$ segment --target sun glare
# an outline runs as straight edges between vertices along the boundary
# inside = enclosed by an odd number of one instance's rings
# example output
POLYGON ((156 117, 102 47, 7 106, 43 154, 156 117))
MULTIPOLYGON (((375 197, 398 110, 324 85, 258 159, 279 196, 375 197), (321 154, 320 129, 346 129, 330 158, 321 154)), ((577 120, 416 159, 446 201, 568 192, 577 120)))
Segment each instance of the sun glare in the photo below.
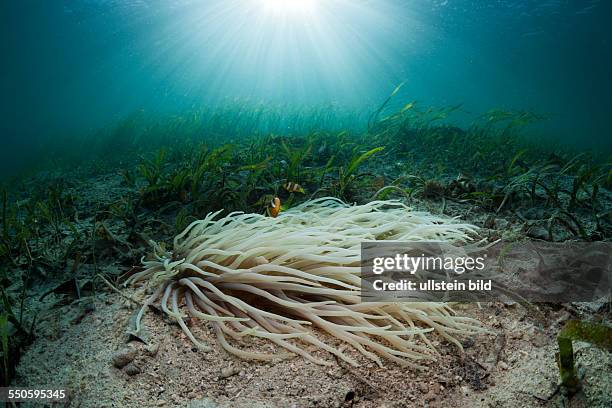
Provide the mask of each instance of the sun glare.
POLYGON ((266 12, 279 17, 303 17, 312 15, 316 12, 318 0, 261 0, 263 7, 266 12))

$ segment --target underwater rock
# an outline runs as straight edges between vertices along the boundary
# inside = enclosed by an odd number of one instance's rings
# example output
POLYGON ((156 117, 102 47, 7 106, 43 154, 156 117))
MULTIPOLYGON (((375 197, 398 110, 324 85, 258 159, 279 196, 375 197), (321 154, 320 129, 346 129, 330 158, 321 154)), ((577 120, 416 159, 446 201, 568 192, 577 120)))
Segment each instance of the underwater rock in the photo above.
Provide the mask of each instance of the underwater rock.
POLYGON ((419 383, 417 387, 421 393, 426 394, 429 392, 429 386, 425 383, 419 383))
POLYGON ((527 232, 527 236, 538 239, 544 240, 548 240, 549 236, 548 231, 543 226, 535 225, 528 228, 527 232))
POLYGON ((146 352, 149 356, 154 357, 158 352, 160 348, 160 344, 158 343, 152 343, 145 347, 146 352))
POLYGON ((122 368, 133 361, 136 356, 138 350, 131 348, 126 348, 128 349, 123 349, 117 352, 113 355, 112 360, 113 365, 117 368, 122 368))
POLYGON ((132 376, 136 375, 141 373, 141 369, 135 364, 132 362, 125 366, 124 371, 127 375, 132 376))
POLYGON ((227 367, 221 370, 220 379, 222 379, 230 377, 234 375, 238 374, 239 370, 233 367, 227 367))
POLYGON ((500 369, 504 370, 508 370, 509 369, 509 365, 505 362, 503 361, 499 361, 497 365, 500 369))

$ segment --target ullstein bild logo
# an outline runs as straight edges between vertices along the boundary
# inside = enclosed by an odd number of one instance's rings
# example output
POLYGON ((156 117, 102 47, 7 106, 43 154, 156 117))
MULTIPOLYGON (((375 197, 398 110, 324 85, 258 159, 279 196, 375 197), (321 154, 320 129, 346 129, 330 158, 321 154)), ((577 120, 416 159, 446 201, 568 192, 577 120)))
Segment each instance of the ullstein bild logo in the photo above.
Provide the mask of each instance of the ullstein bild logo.
POLYGON ((434 242, 370 241, 362 243, 361 254, 362 281, 361 286, 362 301, 484 301, 522 299, 535 302, 560 302, 595 301, 609 295, 612 270, 612 243, 600 242, 592 243, 500 242, 484 247, 470 246, 455 246, 449 243, 434 242))

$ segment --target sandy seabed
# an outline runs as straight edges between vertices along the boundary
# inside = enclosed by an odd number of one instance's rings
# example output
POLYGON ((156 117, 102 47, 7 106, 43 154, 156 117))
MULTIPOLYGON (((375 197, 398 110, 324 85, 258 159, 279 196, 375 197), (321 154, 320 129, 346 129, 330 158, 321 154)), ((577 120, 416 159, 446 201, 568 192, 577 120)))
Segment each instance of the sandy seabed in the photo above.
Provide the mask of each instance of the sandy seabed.
MULTIPOLYGON (((570 314, 565 308, 542 308, 548 327, 517 304, 456 304, 458 313, 480 319, 494 333, 461 339, 465 349, 463 354, 451 345, 437 342, 441 355, 423 371, 398 367, 391 363, 382 369, 349 348, 345 351, 363 364, 356 369, 322 351, 308 350, 330 362, 331 366, 320 366, 298 357, 273 363, 264 363, 244 361, 227 354, 216 341, 212 330, 205 326, 191 327, 198 337, 212 346, 213 351, 205 353, 195 348, 179 327, 160 314, 150 311, 144 319, 146 330, 143 338, 148 344, 129 337, 125 332, 137 307, 116 293, 106 293, 98 296, 93 304, 75 303, 46 311, 38 328, 38 338, 22 357, 14 384, 21 386, 51 386, 69 389, 70 407, 128 407, 169 406, 218 408, 237 407, 535 407, 543 406, 608 407, 612 394, 612 359, 610 354, 586 343, 577 343, 575 348, 578 364, 584 371, 584 391, 569 401, 557 391, 558 375, 555 360, 556 343, 554 335, 570 314)), ((270 352, 277 351, 275 346, 265 341, 244 342, 243 347, 270 352)), ((45 300, 51 308, 55 294, 45 300)), ((327 337, 327 341, 341 347, 338 341, 327 337)))

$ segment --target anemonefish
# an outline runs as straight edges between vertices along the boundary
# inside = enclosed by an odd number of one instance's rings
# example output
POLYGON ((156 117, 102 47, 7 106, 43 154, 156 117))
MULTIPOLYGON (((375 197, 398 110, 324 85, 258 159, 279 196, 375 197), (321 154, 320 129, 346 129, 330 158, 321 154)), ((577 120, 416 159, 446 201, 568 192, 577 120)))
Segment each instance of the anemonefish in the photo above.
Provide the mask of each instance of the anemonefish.
POLYGON ((305 193, 305 191, 299 184, 291 182, 288 182, 283 185, 283 186, 288 192, 293 193, 299 192, 300 193, 305 193))
POLYGON ((274 218, 278 216, 278 215, 281 211, 281 202, 279 198, 278 197, 274 197, 269 203, 266 209, 269 216, 273 217, 274 218))

